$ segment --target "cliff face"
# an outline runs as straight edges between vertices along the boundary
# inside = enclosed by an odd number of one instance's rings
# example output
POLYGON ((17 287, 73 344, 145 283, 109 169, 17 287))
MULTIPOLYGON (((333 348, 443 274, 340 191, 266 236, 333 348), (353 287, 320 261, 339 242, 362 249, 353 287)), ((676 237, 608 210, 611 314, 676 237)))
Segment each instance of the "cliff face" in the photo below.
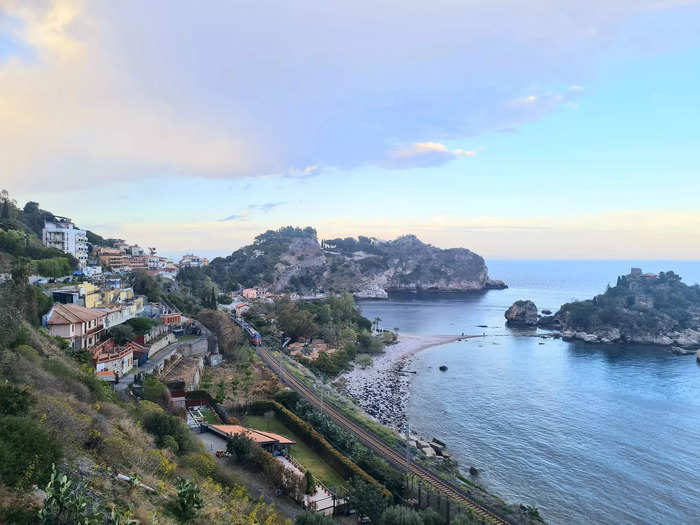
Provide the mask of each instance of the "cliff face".
POLYGON ((617 285, 590 300, 565 304, 554 316, 541 319, 539 325, 559 328, 564 338, 576 339, 596 343, 628 343, 683 347, 688 348, 700 347, 700 289, 698 285, 688 286, 681 282, 681 278, 672 272, 663 272, 658 275, 644 274, 632 274, 618 278, 617 285))
POLYGON ((482 257, 466 249, 459 248, 443 250, 424 243, 411 234, 392 241, 382 241, 365 237, 329 240, 319 243, 312 228, 302 229, 283 229, 276 232, 268 232, 256 238, 256 244, 241 249, 224 259, 215 259, 210 266, 210 275, 219 282, 226 276, 246 286, 266 286, 276 292, 315 293, 320 290, 331 292, 350 291, 358 297, 385 298, 390 291, 475 291, 491 288, 505 288, 504 282, 489 280, 487 267, 482 257))

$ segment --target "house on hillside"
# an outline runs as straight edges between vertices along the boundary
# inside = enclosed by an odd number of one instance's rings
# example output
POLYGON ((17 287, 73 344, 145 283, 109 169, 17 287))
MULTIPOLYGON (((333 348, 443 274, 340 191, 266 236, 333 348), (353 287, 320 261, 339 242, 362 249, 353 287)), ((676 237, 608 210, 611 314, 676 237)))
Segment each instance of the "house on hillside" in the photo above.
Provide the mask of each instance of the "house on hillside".
POLYGON ((128 373, 134 367, 133 356, 134 352, 132 346, 128 343, 122 346, 116 345, 113 339, 111 338, 95 346, 92 350, 93 361, 96 373, 101 376, 107 376, 103 373, 112 372, 116 378, 121 377, 128 373))
POLYGON ((295 442, 283 436, 274 433, 247 428, 239 425, 206 425, 206 429, 222 438, 227 439, 235 435, 244 435, 268 452, 287 455, 289 449, 295 442))
POLYGON ((75 304, 55 304, 42 320, 52 336, 58 336, 68 340, 74 349, 90 349, 98 343, 105 328, 106 313, 98 310, 86 308, 75 304))

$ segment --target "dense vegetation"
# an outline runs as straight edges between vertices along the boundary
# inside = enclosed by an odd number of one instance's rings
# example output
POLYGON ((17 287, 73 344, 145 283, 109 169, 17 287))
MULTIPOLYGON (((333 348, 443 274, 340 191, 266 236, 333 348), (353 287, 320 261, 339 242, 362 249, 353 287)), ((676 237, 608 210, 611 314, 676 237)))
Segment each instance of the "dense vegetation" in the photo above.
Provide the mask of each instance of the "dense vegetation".
POLYGON ((316 231, 310 227, 302 229, 289 226, 276 230, 269 230, 257 236, 252 244, 244 247, 234 252, 228 257, 214 259, 206 270, 213 280, 219 284, 224 291, 235 290, 240 287, 254 287, 263 282, 272 282, 274 278, 275 266, 280 262, 280 258, 295 239, 311 239, 316 240, 316 231))
POLYGON ((671 271, 659 273, 658 277, 628 275, 619 277, 615 286, 590 300, 574 302, 565 304, 556 315, 565 329, 589 331, 605 328, 617 328, 624 334, 647 333, 659 333, 671 330, 680 330, 700 327, 700 285, 689 286, 682 282, 681 277, 671 271))
POLYGON ((314 362, 302 357, 300 361, 313 370, 331 376, 336 375, 347 369, 351 361, 359 354, 377 354, 382 352, 385 341, 384 337, 371 335, 372 322, 361 315, 351 294, 345 293, 339 296, 330 296, 324 301, 300 301, 294 302, 285 297, 278 298, 274 303, 257 303, 243 316, 250 322, 264 335, 288 337, 293 341, 305 341, 320 337, 337 351, 331 353, 323 352, 314 362))

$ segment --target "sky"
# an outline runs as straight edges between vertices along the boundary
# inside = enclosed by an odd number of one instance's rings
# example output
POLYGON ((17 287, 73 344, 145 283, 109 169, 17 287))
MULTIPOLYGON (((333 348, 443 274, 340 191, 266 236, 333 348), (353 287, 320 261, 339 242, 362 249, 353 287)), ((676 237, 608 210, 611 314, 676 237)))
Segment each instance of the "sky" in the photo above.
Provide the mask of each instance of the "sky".
POLYGON ((440 247, 467 247, 488 258, 700 259, 700 0, 529 0, 355 0, 351 2, 254 0, 209 2, 109 0, 0 0, 0 186, 22 205, 29 199, 104 236, 119 237, 169 253, 228 254, 267 229, 290 225, 316 227, 320 238, 365 235, 388 239, 410 233, 440 247))

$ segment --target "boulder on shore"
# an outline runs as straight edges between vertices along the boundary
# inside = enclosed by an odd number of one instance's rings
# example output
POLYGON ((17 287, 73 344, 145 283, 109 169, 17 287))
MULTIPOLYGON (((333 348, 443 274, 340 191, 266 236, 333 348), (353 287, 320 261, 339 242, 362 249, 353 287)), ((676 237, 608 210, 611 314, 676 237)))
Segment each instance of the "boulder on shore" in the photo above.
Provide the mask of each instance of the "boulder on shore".
POLYGON ((506 324, 509 326, 536 326, 539 319, 538 310, 534 302, 529 300, 518 300, 505 312, 506 324))

